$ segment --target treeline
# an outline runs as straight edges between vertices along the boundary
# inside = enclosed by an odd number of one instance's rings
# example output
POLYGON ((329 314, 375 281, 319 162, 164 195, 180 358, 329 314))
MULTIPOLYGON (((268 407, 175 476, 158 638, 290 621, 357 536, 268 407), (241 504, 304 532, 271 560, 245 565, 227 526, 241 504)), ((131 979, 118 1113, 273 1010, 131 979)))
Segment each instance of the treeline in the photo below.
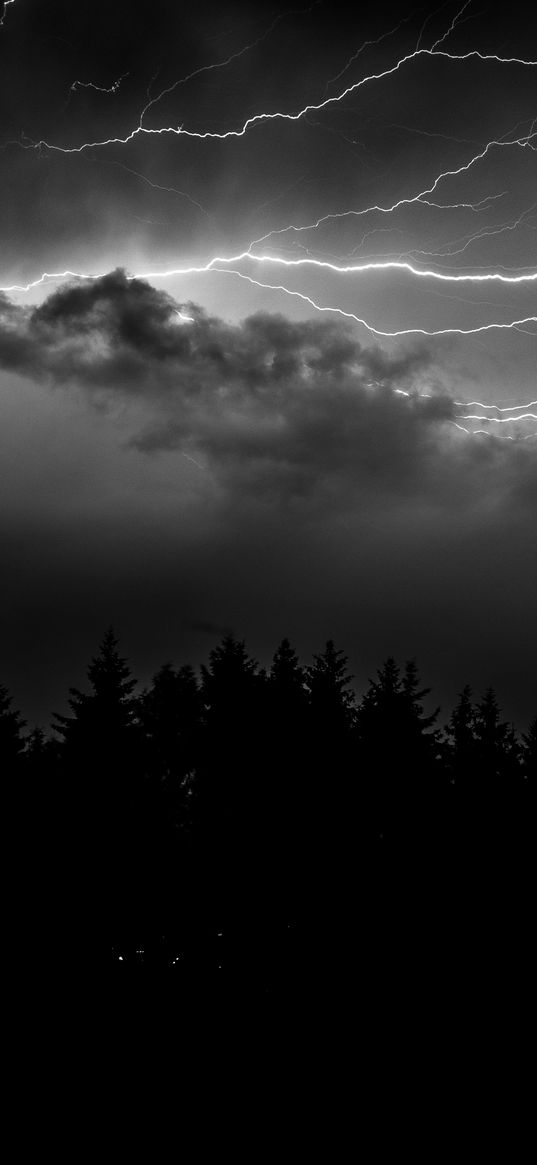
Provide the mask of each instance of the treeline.
POLYGON ((427 712, 423 704, 430 691, 423 687, 414 660, 401 667, 388 658, 359 699, 353 691, 345 655, 331 643, 305 667, 284 638, 268 670, 259 667, 242 642, 229 635, 213 650, 198 676, 190 665, 164 664, 141 694, 111 629, 87 670, 87 691, 70 690, 68 714, 55 714, 52 736, 37 728, 28 734, 6 688, 0 688, 0 760, 29 877, 46 879, 56 866, 57 894, 63 894, 61 853, 83 854, 86 877, 100 886, 100 917, 97 923, 88 886, 85 911, 76 906, 77 942, 99 943, 108 925, 115 960, 154 959, 174 966, 179 961, 220 969, 224 937, 235 935, 235 964, 243 966, 260 921, 276 935, 313 916, 345 927, 358 908, 372 934, 387 909, 394 927, 400 926, 403 897, 411 891, 423 904, 432 884, 430 907, 436 909, 477 866, 517 868, 522 879, 534 832, 529 803, 537 770, 537 716, 522 738, 503 718, 492 688, 476 701, 466 686, 444 727, 439 727, 439 710, 427 712))

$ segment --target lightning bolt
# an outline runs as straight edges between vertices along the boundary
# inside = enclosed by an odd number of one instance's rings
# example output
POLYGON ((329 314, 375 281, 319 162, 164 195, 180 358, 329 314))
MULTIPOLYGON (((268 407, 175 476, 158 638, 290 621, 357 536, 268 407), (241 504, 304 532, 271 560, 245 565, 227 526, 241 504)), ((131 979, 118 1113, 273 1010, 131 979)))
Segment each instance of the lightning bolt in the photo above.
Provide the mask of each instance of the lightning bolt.
POLYGON ((327 93, 328 87, 332 84, 341 79, 351 66, 362 54, 368 47, 372 47, 377 45, 396 33, 400 28, 412 18, 413 12, 410 15, 404 18, 390 30, 380 35, 378 38, 365 41, 349 59, 339 73, 327 81, 325 88, 325 96, 327 93))
MULTIPOLYGON (((280 120, 291 122, 299 122, 309 112, 316 112, 338 103, 368 83, 381 80, 396 74, 408 63, 420 57, 433 59, 441 58, 449 61, 464 62, 476 59, 484 63, 493 62, 497 64, 525 67, 537 67, 537 61, 514 57, 502 57, 497 54, 484 54, 477 50, 459 54, 450 53, 443 50, 418 49, 401 57, 393 66, 378 73, 371 73, 346 88, 337 95, 327 97, 320 102, 307 104, 295 113, 288 113, 281 111, 259 113, 248 118, 240 128, 223 131, 198 131, 187 129, 183 126, 165 126, 149 128, 140 123, 125 137, 114 137, 92 142, 85 142, 78 146, 63 146, 41 140, 23 148, 46 149, 65 154, 81 153, 85 150, 114 145, 124 145, 132 141, 139 135, 157 135, 170 134, 203 140, 223 140, 243 137, 252 126, 280 120)), ((148 104, 143 112, 147 112, 148 104)))
MULTIPOLYGON (((101 164, 117 167, 137 178, 152 189, 166 193, 173 193, 187 200, 204 215, 210 220, 214 221, 212 215, 197 201, 192 196, 186 192, 174 187, 162 185, 152 181, 145 175, 117 161, 103 161, 101 164)), ((94 161, 97 159, 90 159, 94 161)))
POLYGON ((108 87, 103 87, 91 82, 84 82, 76 79, 70 86, 67 100, 65 108, 68 106, 72 95, 79 89, 90 89, 96 92, 108 95, 115 94, 119 89, 123 80, 130 76, 129 72, 126 72, 121 75, 108 87))
POLYGON ((537 281, 537 271, 513 275, 505 275, 499 272, 458 273, 454 274, 431 269, 424 269, 416 267, 410 262, 398 260, 369 261, 356 264, 342 265, 309 257, 294 259, 288 259, 267 254, 257 255, 248 250, 230 258, 218 257, 211 259, 204 269, 178 269, 169 273, 176 275, 180 274, 199 273, 203 270, 210 270, 215 263, 235 263, 245 259, 261 263, 277 264, 289 268, 297 268, 306 266, 329 270, 337 275, 358 274, 375 271, 403 270, 418 278, 434 279, 445 282, 500 282, 506 284, 517 284, 537 281))
MULTIPOLYGON (((319 313, 332 313, 355 322, 373 336, 391 338, 411 336, 474 336, 484 331, 513 330, 535 336, 530 326, 537 323, 537 316, 528 316, 508 322, 493 322, 470 328, 449 327, 429 330, 419 326, 389 331, 335 305, 317 303, 312 297, 283 285, 264 282, 231 266, 247 261, 259 265, 277 265, 287 268, 314 268, 345 277, 377 272, 402 271, 413 278, 452 283, 476 283, 493 282, 511 285, 526 285, 537 281, 537 270, 516 269, 516 274, 481 268, 470 273, 417 266, 414 257, 446 258, 464 253, 474 241, 526 226, 536 204, 521 213, 518 218, 489 229, 484 228, 434 252, 415 249, 395 258, 363 260, 355 263, 331 262, 309 253, 299 258, 255 252, 262 244, 290 233, 314 232, 329 221, 372 214, 391 215, 403 207, 417 205, 440 210, 466 210, 477 214, 491 209, 492 203, 504 197, 507 191, 488 195, 479 201, 439 202, 434 199, 442 182, 465 174, 494 150, 517 148, 537 152, 536 117, 527 132, 513 137, 521 122, 506 134, 485 144, 451 139, 480 147, 468 160, 456 168, 441 171, 429 187, 384 207, 379 205, 326 214, 310 225, 287 225, 250 242, 247 248, 234 256, 214 256, 201 265, 135 273, 130 279, 156 279, 199 274, 231 275, 263 290, 284 294, 306 303, 319 313)), ((373 41, 366 41, 347 62, 343 69, 326 83, 324 99, 290 114, 282 111, 255 114, 244 122, 241 128, 222 131, 197 131, 179 126, 148 127, 143 123, 149 112, 163 98, 202 73, 223 68, 260 44, 286 16, 310 11, 317 6, 278 15, 260 37, 222 61, 200 67, 151 97, 149 87, 138 125, 127 135, 71 147, 27 140, 15 143, 25 149, 47 150, 65 154, 80 154, 91 148, 126 144, 139 135, 170 134, 200 139, 224 140, 243 137, 251 127, 276 120, 294 122, 337 104, 368 83, 391 77, 415 59, 439 58, 447 62, 466 62, 473 60, 522 67, 535 67, 536 61, 474 51, 458 54, 439 49, 460 22, 471 0, 466 0, 445 32, 428 50, 420 46, 427 20, 422 27, 415 50, 403 56, 391 67, 366 75, 333 96, 326 96, 328 86, 338 81, 365 50, 394 34, 410 17, 373 41)), ((0 289, 7 292, 27 292, 51 280, 100 278, 105 272, 85 274, 69 270, 43 274, 25 286, 15 284, 0 289)), ((147 176, 113 160, 104 164, 118 166, 153 189, 184 197, 210 219, 208 212, 185 191, 153 182, 147 176)), ((500 425, 537 418, 533 412, 515 416, 489 416, 471 413, 458 415, 458 420, 500 425)), ((514 413, 536 405, 500 407, 473 402, 456 402, 458 408, 476 407, 501 413, 514 413)), ((104 93, 115 93, 126 73, 107 89, 90 82, 74 81, 69 94, 82 87, 104 93)), ((398 228, 377 228, 366 233, 351 254, 351 258, 371 235, 398 228)), ((195 323, 195 319, 177 310, 178 320, 185 324, 195 323)), ((490 434, 490 430, 470 430, 456 424, 463 432, 490 434)), ((446 136, 417 130, 427 136, 446 136)), ((293 189, 304 176, 286 189, 293 189)), ((0 24, 5 20, 6 2, 0 24)))
MULTIPOLYGON (((342 265, 310 257, 290 259, 267 254, 255 254, 252 249, 271 238, 291 232, 300 233, 317 229, 325 222, 350 216, 361 217, 374 212, 391 214, 401 207, 419 203, 446 209, 468 207, 476 211, 495 198, 501 198, 503 194, 488 197, 479 203, 438 204, 427 199, 426 195, 433 194, 444 179, 465 173, 494 148, 503 149, 514 147, 533 149, 532 141, 537 135, 532 132, 522 137, 506 142, 501 139, 494 139, 468 161, 455 169, 442 171, 435 179, 431 186, 410 197, 398 200, 389 206, 374 205, 362 209, 334 213, 323 216, 314 223, 298 226, 292 224, 271 232, 251 242, 246 250, 232 256, 215 256, 204 265, 170 269, 156 273, 159 278, 173 276, 204 273, 213 269, 215 264, 236 263, 245 259, 260 263, 277 263, 287 267, 307 266, 330 270, 339 274, 360 273, 396 269, 404 270, 417 278, 428 278, 446 282, 500 282, 506 284, 519 284, 537 281, 536 270, 509 276, 497 271, 470 273, 441 272, 437 270, 420 268, 407 261, 391 260, 342 265)), ((64 273, 45 273, 27 285, 8 285, 0 288, 4 292, 28 291, 51 279, 69 278, 89 278, 88 274, 69 271, 64 273)), ((160 188, 137 172, 124 168, 155 188, 160 188)), ((188 198, 185 193, 174 188, 167 188, 188 198)), ((150 278, 151 274, 141 273, 138 278, 150 278)), ((194 203, 203 211, 199 203, 194 203)))
POLYGON ((406 254, 411 256, 422 255, 428 257, 451 257, 464 253, 471 244, 486 237, 494 237, 515 230, 520 226, 525 226, 533 230, 537 229, 527 221, 537 205, 535 202, 531 207, 522 212, 516 219, 493 228, 483 228, 478 232, 453 242, 444 244, 444 247, 453 248, 459 243, 464 244, 456 249, 437 251, 429 251, 414 249, 406 254))
POLYGON ((15 2, 15 0, 3 0, 2 13, 0 17, 0 28, 4 26, 6 16, 7 8, 15 2))
POLYGON ((528 419, 537 420, 537 414, 531 413, 527 413, 514 417, 501 418, 475 414, 468 414, 458 415, 458 419, 463 420, 474 420, 484 422, 499 424, 516 423, 528 419))
POLYGON ((472 0, 465 0, 464 5, 454 17, 451 24, 445 33, 432 44, 431 48, 431 52, 434 52, 449 36, 459 22, 462 15, 472 0))
POLYGON ((495 404, 486 404, 479 401, 469 401, 465 402, 457 401, 454 402, 457 407, 470 407, 474 406, 484 409, 493 410, 501 412, 513 412, 522 409, 529 409, 537 406, 537 400, 533 400, 526 404, 502 407, 495 404))
MULTIPOLYGON (((495 322, 468 329, 456 328, 455 327, 430 330, 417 327, 391 331, 379 329, 354 313, 346 311, 338 306, 318 304, 312 297, 298 291, 290 289, 282 285, 275 285, 262 282, 234 269, 212 267, 208 269, 221 274, 230 274, 246 281, 262 289, 280 292, 307 303, 317 311, 321 313, 331 313, 336 314, 344 318, 353 320, 372 334, 376 336, 390 338, 419 335, 429 337, 435 337, 449 335, 469 336, 495 330, 508 330, 527 323, 537 323, 537 316, 532 316, 506 323, 500 322, 495 322)), ((142 277, 149 279, 159 278, 159 272, 152 272, 142 277)))
MULTIPOLYGON (((455 274, 414 267, 410 262, 397 260, 371 261, 345 266, 313 258, 288 259, 267 254, 259 255, 247 250, 233 256, 214 256, 206 264, 171 268, 156 271, 140 272, 129 277, 133 279, 167 278, 210 273, 221 269, 215 264, 229 264, 247 260, 257 263, 277 264, 288 268, 313 267, 317 269, 326 269, 338 275, 359 274, 375 271, 402 270, 419 279, 433 279, 450 283, 500 282, 504 284, 520 284, 537 281, 537 270, 514 275, 505 275, 499 272, 459 273, 455 274)), ((50 280, 71 278, 80 279, 100 279, 106 272, 84 273, 67 270, 63 272, 45 273, 26 285, 14 284, 0 287, 3 292, 27 292, 50 280)), ((400 333, 382 333, 378 334, 392 335, 400 333)), ((515 323, 527 323, 527 319, 515 323)), ((424 334, 444 334, 440 332, 424 334)))
POLYGON ((317 230, 327 222, 350 217, 361 217, 375 213, 386 215, 393 214, 402 207, 420 204, 445 209, 468 209, 475 212, 483 208, 484 204, 504 196, 505 192, 483 199, 477 203, 461 202, 448 204, 434 203, 427 196, 435 193, 443 180, 465 174, 480 161, 484 159, 494 148, 503 149, 514 147, 536 151, 532 141, 537 137, 532 125, 528 134, 512 140, 494 139, 488 142, 483 149, 476 153, 466 162, 456 168, 441 171, 430 186, 411 196, 402 198, 387 206, 376 204, 363 208, 330 213, 322 216, 314 222, 300 225, 292 224, 269 232, 250 244, 250 248, 266 241, 271 238, 291 232, 298 233, 317 230))
POLYGON ((229 56, 225 60, 202 66, 194 70, 187 75, 177 80, 163 90, 154 98, 150 98, 141 112, 139 126, 143 129, 143 120, 148 111, 164 97, 175 91, 179 87, 185 84, 204 73, 224 68, 247 53, 253 50, 266 40, 281 21, 293 15, 303 15, 308 14, 323 1, 316 0, 307 8, 287 11, 276 16, 268 28, 255 40, 229 56))

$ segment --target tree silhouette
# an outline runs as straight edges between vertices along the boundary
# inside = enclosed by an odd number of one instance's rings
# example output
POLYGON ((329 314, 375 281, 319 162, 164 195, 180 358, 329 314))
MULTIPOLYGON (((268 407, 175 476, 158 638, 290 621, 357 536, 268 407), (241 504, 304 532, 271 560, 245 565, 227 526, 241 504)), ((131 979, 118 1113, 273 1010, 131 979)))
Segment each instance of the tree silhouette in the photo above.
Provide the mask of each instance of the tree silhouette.
POLYGON ((201 694, 193 668, 189 664, 175 670, 169 661, 161 667, 154 677, 150 688, 143 692, 139 701, 140 724, 146 745, 146 760, 150 773, 159 780, 181 782, 195 770, 201 728, 202 708, 201 694))
POLYGON ((100 646, 99 654, 93 658, 86 671, 92 688, 88 694, 76 688, 71 688, 68 703, 73 715, 53 714, 57 723, 56 730, 63 738, 66 751, 70 758, 76 752, 78 761, 88 757, 93 764, 98 757, 108 768, 112 762, 121 765, 124 758, 123 751, 129 739, 129 733, 135 723, 136 705, 132 694, 136 683, 125 660, 119 656, 117 639, 111 626, 107 631, 100 646))
POLYGON ((471 780, 476 760, 476 739, 474 727, 474 709, 472 703, 472 692, 469 685, 465 685, 459 696, 458 702, 451 714, 445 733, 446 750, 445 755, 446 765, 452 781, 459 780, 466 782, 471 780))
POLYGON ((523 755, 524 773, 526 778, 537 776, 537 716, 535 716, 529 726, 528 733, 523 735, 523 755))
POLYGON ((266 687, 266 722, 264 726, 265 753, 264 760, 264 778, 267 789, 265 831, 268 845, 279 849, 281 878, 286 880, 286 892, 290 900, 295 890, 302 859, 302 834, 310 795, 307 756, 308 751, 309 711, 305 671, 288 639, 284 637, 274 654, 266 687))
POLYGON ((232 893, 226 886, 226 870, 237 891, 241 882, 246 887, 256 855, 259 833, 262 828, 265 797, 264 769, 260 745, 262 738, 263 710, 262 698, 267 680, 256 661, 248 655, 244 642, 228 634, 209 656, 209 665, 201 668, 201 695, 203 707, 204 733, 197 786, 196 809, 207 862, 212 865, 214 889, 224 896, 232 893))
POLYGON ((283 638, 274 654, 269 674, 269 697, 273 707, 279 709, 279 713, 289 718, 295 715, 299 715, 306 703, 305 674, 298 657, 287 638, 283 638))
POLYGON ((68 845, 70 863, 78 863, 84 857, 87 880, 87 901, 76 906, 91 933, 91 919, 96 908, 92 888, 100 879, 103 889, 99 910, 110 912, 115 926, 120 928, 123 935, 132 934, 136 914, 144 904, 144 872, 147 867, 145 819, 141 775, 140 740, 136 717, 135 681, 125 660, 120 656, 115 632, 109 627, 98 651, 86 670, 91 690, 87 693, 71 687, 68 702, 72 715, 55 714, 55 730, 61 738, 60 748, 62 813, 58 818, 58 826, 68 845))
POLYGON ((11 707, 13 699, 5 685, 0 685, 0 771, 5 776, 14 776, 19 771, 24 744, 22 732, 26 722, 22 719, 19 712, 11 707))
POLYGON ((322 653, 314 656, 312 665, 306 669, 306 682, 309 695, 309 714, 304 749, 307 765, 307 781, 306 827, 310 846, 309 861, 310 877, 317 863, 320 878, 326 880, 326 871, 348 858, 351 842, 346 833, 353 833, 355 812, 353 775, 349 752, 351 744, 351 732, 354 719, 354 694, 350 686, 352 678, 347 671, 347 658, 341 649, 336 649, 333 640, 328 640, 322 653), (337 839, 338 823, 342 825, 345 836, 338 845, 337 839), (324 855, 323 863, 319 861, 320 855, 324 855))
POLYGON ((429 715, 424 714, 422 700, 431 690, 427 688, 421 688, 415 661, 411 660, 406 663, 403 677, 395 660, 390 656, 378 672, 376 681, 369 681, 369 688, 359 705, 357 721, 360 739, 380 756, 384 752, 389 756, 396 752, 400 754, 399 769, 411 760, 417 763, 420 755, 430 760, 432 746, 436 746, 436 736, 429 731, 438 717, 439 708, 429 715))
POLYGON ((479 781, 488 783, 492 788, 508 779, 520 775, 520 751, 513 726, 501 721, 501 713, 494 690, 490 686, 475 710, 474 727, 476 742, 476 773, 479 781))
POLYGON ((314 656, 314 664, 305 670, 312 716, 312 724, 317 726, 322 735, 336 737, 347 732, 352 727, 354 711, 354 693, 349 689, 352 678, 347 671, 347 658, 341 650, 336 649, 333 640, 328 640, 322 653, 314 656))
POLYGON ((424 950, 436 919, 443 936, 503 922, 517 943, 526 926, 534 837, 530 779, 537 772, 537 716, 521 740, 502 715, 492 687, 474 704, 469 686, 463 688, 441 735, 436 727, 438 709, 430 712, 414 659, 401 667, 388 657, 356 705, 345 654, 330 640, 305 668, 287 638, 279 643, 267 675, 241 641, 228 634, 211 652, 198 680, 191 666, 162 665, 141 695, 111 628, 87 668, 87 689, 70 688, 68 714, 55 715, 55 739, 37 727, 28 735, 6 687, 0 687, 0 756, 8 821, 29 893, 21 918, 40 946, 50 945, 66 959, 91 958, 109 913, 115 957, 176 966, 185 957, 193 973, 222 969, 223 934, 228 963, 269 979, 294 954, 304 980, 312 964, 311 935, 320 934, 315 959, 341 968, 341 936, 354 934, 357 909, 365 950, 392 953, 410 942, 424 950), (289 922, 301 918, 302 941, 289 922))
POLYGON ((438 764, 439 743, 437 733, 431 730, 438 716, 438 708, 431 714, 425 714, 421 700, 430 693, 428 688, 421 688, 415 661, 407 661, 403 675, 394 659, 390 656, 378 672, 376 680, 369 680, 369 687, 358 706, 357 719, 358 754, 364 777, 365 811, 378 835, 382 838, 409 830, 411 820, 414 831, 420 828, 417 813, 420 798, 428 800, 433 789, 433 773, 438 764))

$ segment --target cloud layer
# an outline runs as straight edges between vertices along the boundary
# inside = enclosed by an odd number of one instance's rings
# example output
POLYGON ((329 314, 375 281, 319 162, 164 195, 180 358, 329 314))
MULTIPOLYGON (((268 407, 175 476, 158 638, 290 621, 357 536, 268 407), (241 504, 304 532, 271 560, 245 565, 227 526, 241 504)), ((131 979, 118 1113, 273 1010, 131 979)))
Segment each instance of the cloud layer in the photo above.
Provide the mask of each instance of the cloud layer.
POLYGON ((308 500, 335 506, 356 504, 356 496, 422 499, 434 505, 490 504, 509 495, 518 504, 535 501, 535 452, 526 444, 466 437, 452 426, 458 410, 424 344, 391 354, 360 343, 345 322, 314 319, 296 323, 278 314, 258 313, 232 325, 192 304, 177 304, 169 294, 118 270, 96 280, 65 285, 33 308, 17 307, 4 297, 0 302, 0 363, 6 370, 55 384, 80 386, 98 401, 136 402, 137 427, 125 437, 131 447, 148 455, 176 450, 190 457, 235 495, 272 501, 308 500))
POLYGON ((537 581, 535 530, 537 463, 535 443, 466 436, 452 424, 457 411, 447 376, 424 345, 391 352, 361 345, 347 325, 321 318, 298 322, 261 312, 233 325, 116 271, 105 278, 63 287, 38 306, 20 307, 4 298, 0 305, 0 335, 4 420, 0 437, 2 562, 0 620, 4 681, 13 686, 28 714, 47 721, 51 707, 60 707, 69 682, 83 683, 83 666, 108 622, 115 622, 142 680, 165 658, 203 660, 211 639, 230 626, 265 663, 282 635, 289 635, 306 658, 331 634, 346 648, 359 686, 387 653, 416 657, 444 707, 467 678, 478 687, 495 682, 507 712, 525 722, 535 710, 526 684, 537 649, 535 620, 530 617, 537 581))

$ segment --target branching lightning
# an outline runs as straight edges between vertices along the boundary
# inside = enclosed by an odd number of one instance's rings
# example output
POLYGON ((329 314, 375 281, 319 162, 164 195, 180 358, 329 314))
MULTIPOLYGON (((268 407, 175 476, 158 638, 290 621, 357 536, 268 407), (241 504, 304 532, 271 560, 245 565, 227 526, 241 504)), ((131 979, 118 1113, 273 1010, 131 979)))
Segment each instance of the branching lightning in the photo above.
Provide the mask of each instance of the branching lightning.
POLYGON ((325 87, 325 96, 327 93, 328 87, 341 79, 355 61, 365 52, 367 48, 376 46, 393 35, 406 23, 411 19, 413 13, 402 19, 392 28, 388 31, 382 34, 377 38, 365 41, 358 49, 348 60, 342 69, 333 77, 328 80, 325 87))
MULTIPOLYGON (((472 265, 470 270, 432 265, 420 266, 420 259, 440 261, 466 255, 474 243, 520 229, 536 229, 531 220, 536 203, 497 225, 488 225, 429 251, 416 247, 395 255, 351 261, 369 237, 390 231, 397 232, 399 227, 371 227, 346 258, 327 259, 299 244, 297 237, 318 231, 328 222, 376 215, 395 216, 400 209, 415 206, 446 212, 466 211, 476 215, 486 214, 508 191, 493 192, 476 200, 460 195, 460 200, 438 201, 441 184, 465 175, 495 151, 523 150, 537 153, 537 118, 518 122, 514 129, 485 143, 422 130, 410 131, 475 147, 469 159, 458 166, 441 170, 429 186, 386 205, 377 204, 324 214, 312 223, 279 227, 252 241, 235 255, 214 255, 205 262, 136 272, 127 278, 147 280, 199 275, 227 275, 261 289, 297 299, 319 313, 330 313, 355 323, 378 338, 477 336, 482 333, 510 331, 536 336, 537 315, 523 315, 515 320, 486 322, 475 326, 429 328, 417 326, 388 330, 339 305, 319 302, 314 297, 278 282, 267 282, 237 268, 245 264, 329 273, 344 280, 400 272, 411 280, 456 284, 494 284, 527 289, 537 282, 537 267, 488 267, 472 265), (303 253, 298 257, 267 252, 267 244, 282 243, 287 235, 303 253)), ((340 106, 345 99, 365 86, 394 76, 413 62, 469 63, 526 69, 537 67, 535 60, 476 51, 453 53, 442 47, 453 31, 472 16, 463 16, 472 1, 467 0, 453 17, 447 30, 428 48, 421 47, 427 20, 423 24, 415 49, 403 55, 391 66, 363 76, 331 96, 328 92, 368 48, 381 44, 411 19, 410 15, 379 37, 362 43, 338 73, 325 83, 323 99, 294 111, 261 112, 247 118, 237 129, 196 129, 178 125, 147 126, 147 118, 160 101, 202 74, 225 68, 260 45, 287 16, 308 14, 319 4, 318 0, 307 8, 280 13, 259 37, 217 63, 202 65, 151 96, 151 84, 137 125, 126 135, 73 145, 23 138, 15 144, 24 150, 47 151, 52 154, 92 156, 87 151, 113 146, 124 146, 143 137, 165 135, 215 141, 244 138, 253 127, 275 122, 296 123, 314 113, 340 106)), ((483 411, 457 414, 453 424, 464 433, 490 435, 492 430, 537 418, 532 410, 537 404, 501 406, 474 401, 456 401, 455 406, 483 411), (487 429, 467 429, 460 421, 481 422, 487 429)), ((187 200, 209 219, 213 217, 203 205, 177 186, 160 184, 119 161, 98 159, 102 164, 118 167, 156 191, 175 194, 187 200)), ((0 288, 4 292, 28 292, 53 280, 102 278, 106 271, 88 273, 68 270, 43 274, 25 285, 13 284, 0 288)), ((124 73, 108 87, 77 80, 70 86, 68 99, 81 88, 104 94, 115 94, 128 73, 124 73)), ((195 325, 195 318, 177 310, 178 323, 195 325)), ((285 194, 303 182, 304 174, 284 189, 285 194)), ((15 0, 5 0, 0 25, 4 24, 7 8, 15 0)), ((258 211, 278 200, 281 194, 257 207, 258 211)))
POLYGON ((256 48, 266 40, 278 25, 282 21, 290 16, 309 14, 314 8, 319 6, 320 0, 314 0, 314 3, 305 9, 291 10, 281 13, 275 17, 268 28, 254 41, 244 46, 221 61, 199 67, 162 90, 157 96, 150 98, 140 113, 139 125, 142 129, 144 118, 151 108, 157 104, 161 99, 175 91, 178 87, 182 86, 204 73, 224 68, 256 48))
MULTIPOLYGON (((418 49, 403 56, 392 66, 380 72, 367 75, 349 86, 335 96, 329 96, 316 103, 309 103, 295 113, 280 111, 259 113, 247 118, 240 128, 222 131, 210 130, 199 131, 186 128, 182 125, 150 128, 140 123, 124 137, 117 136, 91 142, 84 142, 77 146, 64 146, 41 140, 23 148, 45 149, 65 154, 77 154, 86 150, 115 145, 125 145, 141 135, 155 135, 170 134, 203 140, 223 140, 243 137, 252 126, 277 121, 298 122, 310 112, 316 112, 339 103, 368 83, 381 80, 394 75, 410 62, 419 57, 464 62, 471 60, 524 67, 537 67, 537 61, 514 57, 502 57, 497 54, 484 54, 477 50, 460 54, 450 53, 443 50, 418 49)), ((142 112, 142 116, 149 109, 148 104, 142 112)), ((149 104, 154 104, 155 98, 149 104)))
MULTIPOLYGON (((233 275, 265 290, 278 291, 307 303, 317 311, 336 314, 344 318, 353 320, 375 336, 390 338, 395 338, 418 335, 429 337, 436 337, 450 335, 469 336, 495 330, 509 330, 517 326, 529 323, 537 323, 537 316, 532 316, 509 322, 495 322, 466 329, 455 327, 429 330, 420 327, 392 330, 384 330, 376 327, 354 313, 333 305, 322 305, 318 303, 311 297, 294 289, 290 289, 284 286, 265 283, 234 269, 211 267, 212 271, 233 275)), ((152 272, 140 277, 151 278, 159 278, 159 272, 152 272)))
POLYGON ((333 212, 322 216, 314 222, 300 225, 291 224, 268 233, 251 243, 249 249, 272 238, 290 232, 299 233, 317 230, 327 222, 350 217, 361 217, 375 213, 390 215, 405 206, 420 204, 445 209, 466 209, 476 212, 495 199, 502 198, 504 193, 489 196, 477 202, 435 203, 426 197, 435 193, 442 181, 466 173, 474 166, 481 161, 495 148, 501 149, 513 147, 535 149, 534 141, 537 137, 532 125, 529 133, 518 138, 507 141, 496 139, 487 142, 483 149, 473 155, 468 161, 453 169, 441 171, 430 186, 423 189, 414 195, 399 199, 387 206, 373 204, 361 209, 354 209, 338 212, 333 212))

